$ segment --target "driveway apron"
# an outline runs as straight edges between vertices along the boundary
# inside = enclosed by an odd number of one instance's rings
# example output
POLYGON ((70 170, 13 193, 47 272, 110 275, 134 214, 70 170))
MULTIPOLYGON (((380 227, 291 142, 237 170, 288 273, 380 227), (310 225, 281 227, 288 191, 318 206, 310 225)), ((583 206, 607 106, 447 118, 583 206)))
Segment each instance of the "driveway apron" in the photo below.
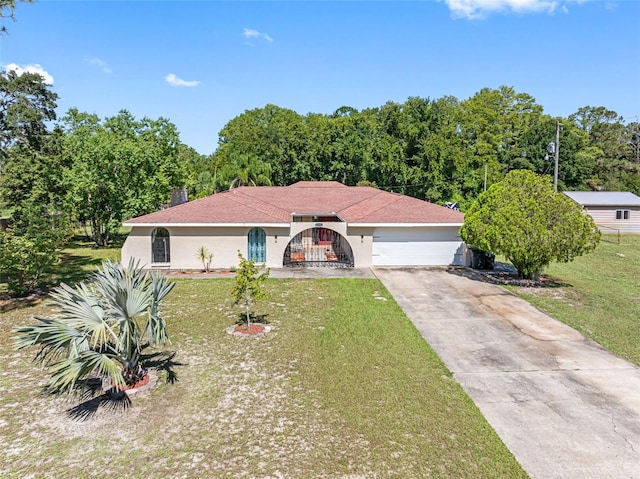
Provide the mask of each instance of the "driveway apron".
POLYGON ((426 340, 437 353, 531 478, 640 478, 640 369, 610 352, 571 328, 543 313, 499 286, 471 279, 465 269, 427 268, 377 268, 373 270, 426 340))

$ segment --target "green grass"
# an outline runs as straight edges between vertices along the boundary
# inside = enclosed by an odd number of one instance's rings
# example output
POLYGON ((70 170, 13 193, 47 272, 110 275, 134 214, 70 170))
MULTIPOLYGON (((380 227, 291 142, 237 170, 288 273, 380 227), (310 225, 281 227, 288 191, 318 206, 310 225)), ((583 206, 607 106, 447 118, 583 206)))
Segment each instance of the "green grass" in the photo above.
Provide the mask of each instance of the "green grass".
POLYGON ((238 319, 242 310, 230 304, 231 279, 203 280, 181 279, 168 299, 167 316, 175 353, 173 369, 179 379, 173 384, 163 383, 145 395, 134 398, 132 407, 121 413, 99 408, 84 421, 70 417, 66 412, 80 401, 44 396, 39 391, 47 376, 28 361, 34 352, 13 352, 10 346, 10 328, 28 322, 31 316, 48 314, 43 301, 6 309, 0 316, 0 340, 5 347, 0 353, 0 441, 3 445, 3 463, 0 476, 87 477, 100 475, 106 470, 115 477, 217 477, 298 477, 302 478, 369 477, 419 478, 424 477, 526 477, 524 472, 433 351, 429 347, 377 279, 268 280, 271 298, 256 309, 274 329, 261 339, 230 337, 224 330, 238 319))
POLYGON ((552 264, 544 273, 556 279, 561 284, 557 287, 536 289, 528 288, 509 288, 516 293, 539 308, 576 329, 622 357, 640 366, 640 235, 622 235, 619 245, 616 235, 605 235, 595 252, 581 257, 572 262, 564 264, 552 264))

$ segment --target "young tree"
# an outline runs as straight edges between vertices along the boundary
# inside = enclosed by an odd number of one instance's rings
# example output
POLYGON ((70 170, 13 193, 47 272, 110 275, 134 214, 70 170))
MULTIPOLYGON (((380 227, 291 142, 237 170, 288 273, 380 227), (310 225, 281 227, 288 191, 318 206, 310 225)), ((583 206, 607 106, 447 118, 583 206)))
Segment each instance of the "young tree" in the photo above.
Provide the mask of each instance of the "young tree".
POLYGON ((584 214, 580 206, 564 194, 555 192, 549 177, 541 177, 527 170, 513 170, 501 181, 493 185, 479 196, 465 215, 465 220, 460 232, 462 240, 481 249, 504 255, 511 261, 523 278, 536 278, 544 267, 553 261, 566 262, 595 249, 600 239, 600 232, 589 215, 584 214))
POLYGON ((231 292, 235 304, 241 304, 245 307, 247 329, 249 328, 251 320, 251 310, 256 301, 262 300, 268 298, 268 293, 264 288, 264 281, 269 277, 269 268, 261 274, 259 274, 262 267, 256 265, 254 259, 248 260, 244 258, 242 254, 238 252, 240 262, 235 274, 236 274, 231 292))
POLYGON ((33 346, 39 347, 36 358, 48 368, 51 374, 51 380, 48 388, 53 392, 71 392, 79 382, 96 376, 108 379, 118 388, 135 384, 148 373, 140 362, 142 350, 148 346, 162 345, 170 343, 161 309, 162 302, 175 285, 162 275, 145 273, 138 264, 130 262, 126 270, 121 264, 106 261, 90 283, 81 283, 74 288, 64 284, 54 290, 51 296, 58 313, 55 319, 36 318, 39 323, 14 329, 17 350, 33 346))

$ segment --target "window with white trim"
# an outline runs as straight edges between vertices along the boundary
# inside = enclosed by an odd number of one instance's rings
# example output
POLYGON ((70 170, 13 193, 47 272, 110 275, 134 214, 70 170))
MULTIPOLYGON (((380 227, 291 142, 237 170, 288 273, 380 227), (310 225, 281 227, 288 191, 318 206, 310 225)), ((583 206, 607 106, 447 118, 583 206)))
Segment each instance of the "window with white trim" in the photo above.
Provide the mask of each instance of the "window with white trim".
POLYGON ((630 210, 616 210, 616 220, 629 220, 630 218, 630 210))

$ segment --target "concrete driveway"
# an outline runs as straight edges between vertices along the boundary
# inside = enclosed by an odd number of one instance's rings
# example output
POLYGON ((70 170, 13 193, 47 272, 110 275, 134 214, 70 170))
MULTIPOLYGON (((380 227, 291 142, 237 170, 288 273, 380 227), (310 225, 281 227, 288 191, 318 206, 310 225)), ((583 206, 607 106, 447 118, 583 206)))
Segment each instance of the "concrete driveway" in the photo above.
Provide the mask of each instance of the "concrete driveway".
POLYGON ((530 476, 534 478, 640 478, 640 369, 616 356, 566 325, 551 318, 500 287, 468 278, 464 269, 410 268, 375 268, 375 273, 447 366, 530 476))

